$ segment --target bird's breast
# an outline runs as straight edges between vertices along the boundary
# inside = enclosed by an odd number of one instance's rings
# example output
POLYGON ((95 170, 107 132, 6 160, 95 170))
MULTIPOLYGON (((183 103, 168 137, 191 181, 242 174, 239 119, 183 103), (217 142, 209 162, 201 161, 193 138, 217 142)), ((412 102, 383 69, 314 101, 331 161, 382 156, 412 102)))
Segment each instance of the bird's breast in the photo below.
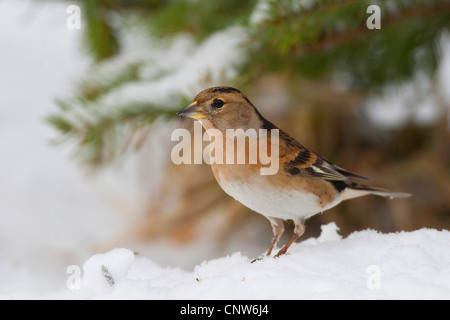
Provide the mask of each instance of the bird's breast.
POLYGON ((325 182, 315 179, 303 179, 298 177, 292 178, 280 175, 270 176, 261 176, 256 169, 250 166, 240 165, 212 165, 213 172, 219 184, 226 193, 249 208, 267 217, 277 217, 283 219, 307 218, 326 210, 338 204, 341 201, 332 186, 325 182))

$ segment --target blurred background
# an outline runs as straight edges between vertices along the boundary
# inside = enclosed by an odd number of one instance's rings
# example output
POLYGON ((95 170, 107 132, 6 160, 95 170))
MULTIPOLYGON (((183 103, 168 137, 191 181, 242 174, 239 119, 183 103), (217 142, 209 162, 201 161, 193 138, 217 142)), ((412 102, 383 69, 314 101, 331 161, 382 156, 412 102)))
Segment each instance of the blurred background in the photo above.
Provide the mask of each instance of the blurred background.
POLYGON ((335 221, 343 236, 368 228, 383 232, 409 231, 423 228, 450 229, 450 2, 442 0, 376 1, 337 0, 283 1, 259 0, 246 1, 168 0, 59 1, 3 0, 0 4, 0 143, 2 155, 0 159, 0 295, 14 287, 26 292, 31 287, 63 286, 66 266, 81 263, 90 255, 118 247, 130 248, 160 264, 189 269, 202 261, 238 251, 255 258, 266 250, 272 238, 271 227, 267 220, 236 202, 219 188, 208 165, 173 165, 170 158, 172 131, 177 128, 192 128, 192 120, 179 118, 174 114, 188 104, 200 90, 217 85, 229 85, 241 89, 266 117, 311 149, 342 167, 371 178, 374 185, 413 194, 411 198, 392 201, 376 197, 366 197, 346 202, 309 220, 304 238, 318 236, 321 225, 335 221), (366 9, 375 3, 380 9, 380 29, 368 29, 367 22, 375 13, 366 9))

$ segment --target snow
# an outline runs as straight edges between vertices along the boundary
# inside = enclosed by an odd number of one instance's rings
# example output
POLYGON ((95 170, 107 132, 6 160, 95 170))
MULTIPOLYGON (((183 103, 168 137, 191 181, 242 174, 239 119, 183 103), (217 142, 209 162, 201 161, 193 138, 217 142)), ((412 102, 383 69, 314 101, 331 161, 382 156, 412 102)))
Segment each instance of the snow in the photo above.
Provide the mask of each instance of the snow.
POLYGON ((113 286, 120 286, 121 281, 125 279, 131 267, 134 260, 134 253, 127 249, 116 249, 104 254, 98 254, 91 257, 83 266, 84 275, 83 276, 81 285, 86 295, 99 295, 108 293, 113 290, 113 286))
POLYGON ((84 264, 84 273, 80 290, 65 290, 48 294, 47 298, 92 299, 272 299, 450 299, 450 254, 448 247, 450 240, 450 232, 426 229, 410 232, 383 234, 368 230, 354 233, 344 239, 338 234, 338 228, 333 222, 322 227, 322 233, 318 239, 310 239, 293 245, 289 254, 278 258, 266 257, 251 264, 253 258, 245 256, 238 252, 228 256, 200 263, 190 272, 175 268, 161 267, 145 257, 140 256, 127 249, 116 249, 102 255, 95 255, 84 264), (109 270, 115 284, 111 286, 102 269, 103 265, 109 270))

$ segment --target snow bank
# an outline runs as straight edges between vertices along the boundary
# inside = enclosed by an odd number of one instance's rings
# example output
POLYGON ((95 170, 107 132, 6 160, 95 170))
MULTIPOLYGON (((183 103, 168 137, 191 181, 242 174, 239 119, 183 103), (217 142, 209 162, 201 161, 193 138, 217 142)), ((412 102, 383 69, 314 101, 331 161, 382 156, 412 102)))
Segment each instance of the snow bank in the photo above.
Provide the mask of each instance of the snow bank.
POLYGON ((323 227, 321 236, 316 239, 310 239, 292 246, 290 254, 276 259, 270 257, 251 263, 252 259, 239 253, 202 263, 189 272, 174 268, 162 268, 146 258, 136 255, 126 249, 116 249, 103 255, 97 255, 88 260, 85 265, 81 289, 51 294, 49 298, 98 299, 450 299, 450 232, 424 229, 418 231, 389 234, 381 234, 370 230, 354 233, 344 240, 340 237, 336 225, 332 223, 323 227))

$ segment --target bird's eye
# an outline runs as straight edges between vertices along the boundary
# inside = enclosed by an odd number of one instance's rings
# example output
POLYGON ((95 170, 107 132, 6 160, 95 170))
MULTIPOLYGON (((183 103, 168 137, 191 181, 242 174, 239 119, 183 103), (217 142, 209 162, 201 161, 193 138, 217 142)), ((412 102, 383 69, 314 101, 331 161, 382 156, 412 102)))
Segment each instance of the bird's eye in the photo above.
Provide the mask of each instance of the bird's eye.
POLYGON ((219 99, 215 99, 217 100, 214 100, 213 104, 215 108, 221 108, 224 104, 225 103, 221 100, 219 99))

